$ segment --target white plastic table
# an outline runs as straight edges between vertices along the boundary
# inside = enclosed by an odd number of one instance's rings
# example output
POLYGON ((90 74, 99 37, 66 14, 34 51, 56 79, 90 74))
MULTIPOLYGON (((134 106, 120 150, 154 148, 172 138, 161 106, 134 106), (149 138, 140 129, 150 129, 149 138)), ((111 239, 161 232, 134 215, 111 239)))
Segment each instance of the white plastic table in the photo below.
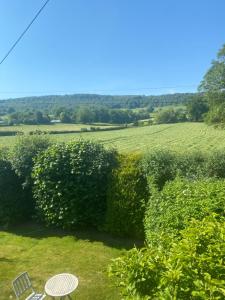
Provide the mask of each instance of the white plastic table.
POLYGON ((67 273, 61 273, 63 274, 58 274, 52 277, 46 282, 45 287, 45 291, 47 295, 53 297, 51 298, 55 299, 55 297, 59 297, 59 299, 66 299, 67 296, 70 300, 71 299, 70 294, 77 288, 78 284, 78 278, 75 276, 71 274, 67 273))

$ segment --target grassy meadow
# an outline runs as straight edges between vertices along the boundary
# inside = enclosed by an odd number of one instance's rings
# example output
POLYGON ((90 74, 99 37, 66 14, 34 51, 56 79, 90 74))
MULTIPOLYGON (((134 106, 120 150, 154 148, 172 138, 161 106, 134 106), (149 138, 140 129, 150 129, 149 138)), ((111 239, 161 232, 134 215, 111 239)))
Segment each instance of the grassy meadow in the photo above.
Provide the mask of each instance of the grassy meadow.
MULTIPOLYGON (((68 272, 77 275, 79 281, 79 285, 77 289, 72 295, 72 299, 83 300, 95 300, 119 299, 119 291, 112 283, 107 274, 107 267, 111 259, 119 256, 134 245, 130 240, 115 239, 100 233, 92 232, 78 232, 74 234, 56 230, 45 229, 39 226, 31 224, 26 224, 10 232, 0 231, 0 300, 15 299, 15 296, 12 290, 11 285, 12 280, 19 274, 24 271, 28 271, 34 286, 37 291, 43 291, 45 283, 50 277, 58 273, 68 272)), ((50 297, 45 298, 50 300, 50 297)))
MULTIPOLYGON (((52 140, 60 141, 68 141, 82 138, 97 141, 102 143, 107 147, 114 147, 121 152, 129 152, 133 151, 140 152, 144 152, 150 149, 162 147, 181 152, 196 150, 209 151, 215 149, 225 148, 225 131, 221 129, 216 129, 212 126, 208 126, 203 123, 187 123, 165 124, 149 126, 129 128, 120 130, 107 131, 60 134, 51 135, 52 140)), ((17 141, 15 136, 0 137, 0 147, 11 146, 17 141)), ((62 126, 71 130, 75 125, 65 125, 61 124, 56 126, 57 127, 62 129, 62 126)), ((39 129, 44 130, 44 126, 38 126, 39 129)), ((86 127, 86 124, 81 126, 86 127)))

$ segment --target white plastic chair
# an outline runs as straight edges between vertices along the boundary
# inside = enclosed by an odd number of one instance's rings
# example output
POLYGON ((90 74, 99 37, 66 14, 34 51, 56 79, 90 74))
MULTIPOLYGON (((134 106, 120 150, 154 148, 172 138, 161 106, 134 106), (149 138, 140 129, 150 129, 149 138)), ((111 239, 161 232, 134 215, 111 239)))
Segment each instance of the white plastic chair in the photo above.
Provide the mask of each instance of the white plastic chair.
POLYGON ((31 294, 24 300, 41 300, 45 298, 47 296, 44 294, 36 293, 36 292, 33 287, 27 272, 24 272, 15 279, 12 283, 13 287, 17 300, 21 299, 20 297, 30 290, 31 292, 31 294))

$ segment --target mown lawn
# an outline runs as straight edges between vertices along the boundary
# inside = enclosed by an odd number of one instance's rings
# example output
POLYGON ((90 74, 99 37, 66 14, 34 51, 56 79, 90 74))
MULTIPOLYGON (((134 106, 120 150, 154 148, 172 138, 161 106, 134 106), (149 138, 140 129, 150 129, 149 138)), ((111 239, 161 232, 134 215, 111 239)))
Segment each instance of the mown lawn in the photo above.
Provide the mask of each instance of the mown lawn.
POLYGON ((73 234, 57 230, 46 229, 40 226, 28 224, 11 231, 0 231, 0 300, 15 299, 11 286, 11 281, 21 272, 26 271, 30 274, 34 287, 41 292, 47 279, 56 274, 66 272, 74 274, 79 278, 79 287, 73 295, 73 299, 94 299, 98 300, 115 299, 120 299, 118 288, 115 287, 107 275, 107 267, 111 259, 119 256, 134 245, 133 241, 113 238, 101 233, 91 232, 77 232, 73 234))
MULTIPOLYGON (((121 130, 94 132, 79 133, 63 134, 51 135, 52 139, 59 142, 64 141, 76 140, 81 138, 100 142, 107 147, 114 147, 121 152, 144 152, 152 149, 161 148, 167 148, 178 152, 195 151, 210 151, 216 149, 225 149, 225 130, 221 129, 216 129, 212 126, 208 126, 203 123, 196 123, 186 122, 188 123, 166 124, 141 127, 129 128, 121 130)), ((0 148, 4 146, 11 146, 16 142, 16 137, 0 137, 0 148)))

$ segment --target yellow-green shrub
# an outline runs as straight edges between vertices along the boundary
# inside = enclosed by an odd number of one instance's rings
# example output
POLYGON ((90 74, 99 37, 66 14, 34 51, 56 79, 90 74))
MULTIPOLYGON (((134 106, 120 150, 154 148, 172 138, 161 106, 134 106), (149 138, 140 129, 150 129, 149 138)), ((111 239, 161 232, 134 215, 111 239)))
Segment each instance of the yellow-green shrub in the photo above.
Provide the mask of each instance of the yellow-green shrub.
POLYGON ((111 232, 111 233, 123 236, 128 236, 143 237, 143 222, 146 204, 149 196, 147 181, 140 166, 140 157, 134 154, 132 155, 121 155, 118 163, 118 167, 113 170, 112 175, 109 182, 109 186, 107 196, 107 203, 106 226, 107 231, 111 232))
POLYGON ((158 247, 153 246, 139 250, 135 248, 131 250, 123 257, 114 260, 109 269, 110 275, 114 277, 117 283, 121 288, 124 299, 143 299, 147 300, 154 299, 171 299, 178 300, 191 299, 220 300, 225 299, 225 263, 224 259, 225 255, 225 223, 223 218, 219 219, 214 214, 200 221, 193 219, 185 229, 180 232, 180 240, 175 242, 171 239, 166 248, 158 247))

